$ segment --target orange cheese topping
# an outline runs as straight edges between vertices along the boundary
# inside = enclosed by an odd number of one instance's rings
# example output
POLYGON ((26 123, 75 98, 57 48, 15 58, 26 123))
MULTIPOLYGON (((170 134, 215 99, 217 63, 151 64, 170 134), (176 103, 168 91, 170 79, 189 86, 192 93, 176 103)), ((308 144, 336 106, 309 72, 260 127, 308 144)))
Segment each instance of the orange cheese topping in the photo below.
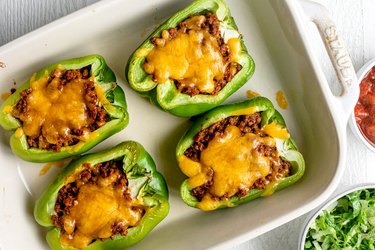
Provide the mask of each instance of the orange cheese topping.
POLYGON ((219 197, 225 196, 230 197, 235 195, 240 188, 251 187, 257 179, 267 176, 270 171, 270 161, 268 157, 260 155, 256 149, 257 145, 261 143, 271 146, 275 146, 275 142, 273 138, 269 137, 261 137, 251 133, 245 134, 243 137, 239 128, 235 126, 228 126, 222 137, 216 137, 209 143, 207 148, 201 152, 201 159, 199 163, 191 160, 185 156, 179 161, 182 171, 189 176, 188 184, 193 187, 203 185, 208 179, 207 171, 210 169, 214 170, 213 183, 209 191, 198 205, 202 210, 210 210, 224 202, 228 203, 228 200, 219 202, 212 199, 209 194, 219 197), (192 165, 194 170, 190 170, 192 165))
POLYGON ((291 136, 286 128, 281 126, 275 122, 271 122, 271 123, 266 125, 262 128, 264 132, 271 136, 271 137, 278 138, 284 140, 288 139, 291 136))
POLYGON ((4 113, 9 114, 11 113, 13 109, 11 105, 6 105, 3 110, 4 113))
MULTIPOLYGON (((180 32, 171 40, 167 40, 149 52, 147 58, 144 68, 147 73, 154 76, 154 80, 158 83, 164 83, 169 79, 177 80, 184 85, 197 87, 201 92, 210 93, 214 91, 215 85, 215 80, 223 78, 227 63, 221 54, 219 45, 216 38, 207 31, 199 28, 199 23, 204 21, 205 16, 195 16, 185 21, 190 29, 188 33, 180 32), (198 25, 194 25, 196 22, 198 25)), ((241 49, 239 38, 231 38, 228 42, 228 46, 230 50, 230 57, 232 62, 238 62, 241 49)))
MULTIPOLYGON (((68 82, 64 86, 59 86, 59 78, 51 79, 47 71, 42 77, 35 81, 35 73, 30 81, 30 87, 31 91, 27 98, 27 111, 19 114, 19 118, 22 122, 22 127, 23 131, 26 136, 35 137, 39 135, 43 135, 48 143, 53 144, 57 144, 59 139, 67 137, 71 134, 71 130, 85 128, 89 123, 93 119, 89 117, 88 110, 85 99, 85 84, 93 80, 89 79, 77 78, 68 82)), ((103 90, 99 87, 95 86, 99 101, 103 104, 108 104, 108 101, 105 97, 103 90)), ((88 133, 85 129, 79 139, 84 141, 89 137, 88 133)))
POLYGON ((21 138, 24 134, 24 132, 22 128, 17 128, 16 132, 15 130, 15 135, 17 138, 21 138))
POLYGON ((234 62, 239 62, 239 56, 241 52, 241 47, 240 40, 237 38, 230 38, 227 43, 229 48, 230 52, 231 61, 234 62))
POLYGON ((136 226, 142 218, 142 210, 136 207, 135 203, 124 198, 122 191, 113 187, 111 180, 103 179, 97 183, 100 185, 90 184, 86 184, 81 186, 77 200, 78 204, 72 207, 69 215, 65 215, 63 218, 63 223, 65 232, 61 237, 61 243, 66 246, 69 246, 81 249, 89 245, 93 240, 100 239, 106 239, 112 236, 112 225, 120 223, 130 226, 136 226), (74 233, 74 237, 70 236, 74 233))
POLYGON ((95 89, 96 93, 98 97, 98 98, 102 105, 105 105, 110 103, 107 98, 106 99, 105 93, 102 88, 97 85, 96 84, 95 89))
POLYGON ((224 136, 220 138, 216 138, 212 140, 206 150, 203 150, 201 156, 201 164, 214 170, 214 181, 210 191, 211 194, 220 197, 226 195, 230 197, 236 194, 239 188, 246 186, 252 186, 257 179, 264 177, 270 172, 270 163, 268 157, 261 156, 255 148, 261 142, 270 146, 274 146, 275 143, 273 139, 269 137, 262 138, 254 134, 250 133, 241 136, 241 130, 234 126, 231 126, 226 129, 224 136))
MULTIPOLYGON (((270 137, 261 137, 253 133, 249 133, 242 135, 240 129, 235 126, 228 126, 224 132, 223 136, 217 137, 210 141, 207 148, 201 151, 200 162, 196 162, 183 155, 179 159, 179 164, 183 173, 189 177, 188 182, 189 186, 194 188, 205 184, 210 178, 213 178, 213 185, 209 187, 209 191, 204 195, 202 200, 196 205, 203 210, 213 210, 221 205, 232 206, 229 197, 235 196, 240 189, 248 189, 252 187, 256 180, 266 177, 271 172, 271 158, 264 156, 256 149, 258 145, 264 145, 272 147, 276 147, 276 142, 274 138, 284 138, 289 137, 289 133, 286 129, 275 123, 272 123, 262 128, 270 137), (212 198, 211 196, 222 197, 220 200, 212 198), (214 173, 212 177, 208 173, 211 169, 214 173)), ((265 188, 273 188, 272 184, 265 188)))
POLYGON ((28 98, 29 112, 20 115, 23 122, 23 127, 24 131, 27 136, 37 136, 41 129, 42 134, 46 136, 47 140, 51 143, 56 143, 57 137, 60 135, 67 135, 70 129, 78 129, 87 124, 87 114, 84 99, 84 85, 81 79, 74 80, 68 84, 60 91, 57 87, 57 82, 52 82, 48 84, 48 74, 46 73, 44 77, 30 83, 32 91, 28 98))

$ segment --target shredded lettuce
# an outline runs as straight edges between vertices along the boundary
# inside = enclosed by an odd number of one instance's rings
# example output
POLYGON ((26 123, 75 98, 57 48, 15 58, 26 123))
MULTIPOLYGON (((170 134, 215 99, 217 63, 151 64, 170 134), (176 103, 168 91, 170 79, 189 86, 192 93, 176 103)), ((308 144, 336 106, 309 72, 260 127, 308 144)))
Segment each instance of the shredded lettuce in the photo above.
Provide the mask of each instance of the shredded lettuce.
POLYGON ((375 189, 365 189, 363 190, 355 191, 341 198, 335 203, 320 214, 311 225, 307 234, 304 246, 304 250, 310 250, 314 249, 321 250, 334 250, 338 249, 349 250, 375 250, 375 189))

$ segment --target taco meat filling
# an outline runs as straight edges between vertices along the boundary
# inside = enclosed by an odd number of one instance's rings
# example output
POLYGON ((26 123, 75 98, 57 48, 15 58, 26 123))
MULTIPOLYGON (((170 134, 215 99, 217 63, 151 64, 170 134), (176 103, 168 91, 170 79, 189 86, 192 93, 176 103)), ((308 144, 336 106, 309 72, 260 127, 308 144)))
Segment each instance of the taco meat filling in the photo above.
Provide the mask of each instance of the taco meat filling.
POLYGON ((99 99, 97 93, 97 88, 90 74, 90 66, 81 69, 71 70, 65 70, 58 68, 36 80, 30 79, 30 88, 23 90, 20 94, 20 99, 13 109, 11 114, 20 120, 23 132, 27 137, 27 142, 29 147, 55 151, 60 151, 61 147, 74 145, 81 141, 85 141, 91 132, 103 126, 106 122, 110 120, 108 115, 104 108, 99 105, 99 99))
POLYGON ((265 189, 268 184, 275 183, 291 175, 292 171, 292 167, 290 163, 279 156, 274 139, 265 133, 261 128, 261 113, 255 113, 250 115, 231 116, 216 123, 207 128, 202 130, 195 136, 193 145, 186 150, 184 155, 195 162, 200 162, 201 166, 200 174, 205 176, 197 175, 190 179, 191 183, 199 183, 193 185, 192 195, 196 197, 199 202, 206 197, 207 199, 220 200, 223 198, 229 198, 233 196, 242 197, 248 194, 251 189, 265 189), (227 183, 217 183, 223 181, 227 183), (219 158, 214 161, 213 158, 219 158))
POLYGON ((144 66, 144 70, 149 74, 153 74, 153 81, 159 83, 165 83, 169 78, 173 80, 177 88, 180 92, 192 96, 200 94, 204 94, 215 95, 227 85, 242 67, 238 61, 239 55, 241 51, 241 47, 239 38, 231 38, 225 43, 220 31, 220 24, 217 16, 211 13, 203 15, 198 15, 192 16, 180 23, 177 27, 162 31, 161 36, 151 38, 151 43, 156 46, 147 56, 144 66))
POLYGON ((53 224, 61 230, 61 243, 66 246, 70 246, 80 249, 85 247, 96 240, 113 239, 118 234, 123 236, 127 235, 128 228, 137 226, 145 212, 145 208, 138 204, 131 196, 128 187, 128 181, 122 169, 123 161, 107 161, 109 162, 99 163, 92 166, 87 163, 83 164, 83 170, 74 176, 75 180, 65 185, 59 190, 57 200, 54 209, 56 214, 51 217, 53 224))

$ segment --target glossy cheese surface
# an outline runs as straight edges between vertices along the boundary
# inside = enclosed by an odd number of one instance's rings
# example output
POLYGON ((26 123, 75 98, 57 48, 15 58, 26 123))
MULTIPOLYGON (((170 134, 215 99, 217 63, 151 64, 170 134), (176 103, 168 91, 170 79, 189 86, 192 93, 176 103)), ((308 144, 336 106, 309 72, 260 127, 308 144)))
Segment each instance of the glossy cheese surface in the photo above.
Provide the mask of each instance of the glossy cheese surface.
MULTIPOLYGON (((68 82, 64 86, 59 85, 59 79, 55 78, 51 80, 47 71, 42 77, 35 81, 35 74, 30 81, 30 93, 27 97, 27 108, 26 112, 21 112, 19 118, 22 123, 22 128, 23 132, 26 136, 35 137, 41 134, 45 137, 48 143, 57 144, 58 140, 70 135, 72 130, 86 128, 92 119, 88 116, 88 111, 85 100, 85 83, 93 79, 75 79, 68 82)), ((95 89, 98 94, 99 99, 104 105, 108 102, 105 97, 103 91, 100 87, 96 86, 95 89)), ((80 140, 84 140, 88 135, 88 131, 84 130, 80 140)))
MULTIPOLYGON (((164 83, 169 79, 177 80, 184 85, 198 88, 201 92, 210 93, 214 91, 215 85, 215 80, 223 79, 226 67, 228 63, 220 52, 220 47, 216 38, 207 31, 199 28, 199 23, 204 21, 205 16, 194 16, 186 21, 190 30, 186 33, 178 31, 177 36, 170 40, 166 39, 162 44, 157 46, 148 53, 146 62, 143 67, 148 74, 153 74, 153 79, 158 83, 164 83)), ((238 38, 231 38, 228 42, 228 46, 230 50, 230 57, 232 62, 237 62, 241 51, 240 42, 238 38)))
MULTIPOLYGON (((249 190, 258 179, 266 177, 272 170, 270 165, 279 163, 273 158, 268 156, 264 156, 257 148, 260 145, 265 145, 271 147, 276 147, 276 142, 275 138, 289 138, 289 134, 287 130, 280 125, 273 122, 273 123, 266 125, 261 129, 270 136, 261 136, 251 133, 242 134, 239 128, 235 126, 228 126, 225 130, 223 136, 217 136, 209 142, 207 147, 201 153, 199 162, 195 162, 184 155, 179 158, 179 165, 183 173, 189 177, 188 184, 193 188, 203 185, 212 178, 213 183, 201 201, 196 206, 203 210, 212 210, 222 205, 231 207, 230 197, 235 196, 239 190, 249 190), (210 178, 209 171, 214 171, 210 178), (213 197, 222 197, 219 199, 211 198, 213 197)), ((265 187, 272 188, 272 184, 265 187)), ((274 157, 278 157, 278 154, 274 157)))
POLYGON ((142 209, 138 208, 133 201, 125 198, 121 190, 114 188, 111 180, 102 179, 98 185, 94 184, 86 184, 81 186, 77 200, 77 204, 70 209, 70 214, 63 217, 64 229, 66 233, 61 236, 61 244, 68 246, 72 246, 80 249, 89 245, 93 240, 110 238, 112 235, 112 226, 119 223, 130 227, 138 224, 142 216, 142 209))

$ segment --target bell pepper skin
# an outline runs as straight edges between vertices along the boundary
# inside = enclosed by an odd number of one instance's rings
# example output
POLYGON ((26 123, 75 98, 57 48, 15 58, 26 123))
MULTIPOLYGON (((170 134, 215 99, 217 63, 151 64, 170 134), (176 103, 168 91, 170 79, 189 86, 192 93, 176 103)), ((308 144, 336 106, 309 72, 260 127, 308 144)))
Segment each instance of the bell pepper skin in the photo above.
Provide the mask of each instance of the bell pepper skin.
POLYGON ((169 112, 174 115, 182 117, 188 117, 200 114, 215 107, 224 101, 242 86, 243 86, 254 72, 255 66, 253 59, 248 53, 244 43, 236 25, 224 0, 195 0, 191 5, 179 11, 154 31, 134 52, 129 59, 125 71, 125 76, 132 89, 138 92, 141 96, 148 97, 153 104, 164 110, 169 112), (142 67, 146 59, 147 51, 151 51, 155 46, 149 40, 154 37, 159 37, 162 31, 175 27, 181 22, 190 16, 196 14, 204 13, 211 12, 217 15, 220 22, 220 28, 224 33, 224 37, 235 34, 240 39, 241 47, 241 51, 238 63, 243 67, 226 86, 215 95, 200 94, 193 96, 179 92, 172 79, 160 84, 155 83, 152 79, 152 75, 148 75, 142 67))
POLYGON ((73 161, 61 171, 55 180, 49 184, 35 204, 34 217, 39 224, 45 227, 53 227, 48 232, 46 238, 48 243, 53 250, 74 250, 75 248, 64 246, 60 243, 60 229, 53 226, 51 217, 54 213, 54 208, 59 191, 66 183, 67 179, 75 173, 80 172, 84 163, 96 164, 124 157, 123 162, 123 169, 129 184, 129 188, 135 199, 139 199, 144 206, 148 207, 140 222, 137 226, 128 228, 127 236, 115 235, 114 239, 97 240, 86 247, 85 250, 123 249, 135 244, 141 240, 159 223, 166 217, 169 211, 168 191, 167 186, 163 177, 156 169, 155 163, 152 158, 144 148, 139 143, 132 141, 126 141, 110 149, 95 153, 85 155, 73 161))
MULTIPOLYGON (((286 127, 284 119, 278 111, 274 109, 272 102, 263 97, 256 97, 242 102, 225 105, 220 106, 198 117, 198 118, 186 132, 180 140, 176 148, 176 153, 177 161, 194 142, 194 137, 202 130, 219 121, 231 116, 246 115, 261 112, 261 127, 270 123, 275 122, 285 128, 286 127)), ((291 137, 281 142, 282 148, 277 147, 281 157, 290 162, 292 166, 292 174, 277 183, 273 187, 273 191, 279 190, 291 185, 297 181, 303 176, 305 168, 305 163, 302 154, 299 152, 295 143, 291 137)), ((252 189, 244 196, 240 198, 236 196, 230 197, 226 203, 219 206, 216 209, 236 206, 257 198, 261 196, 265 196, 270 195, 269 190, 252 189)), ((188 183, 188 178, 181 185, 180 189, 181 197, 186 204, 192 207, 196 207, 199 202, 191 193, 193 188, 188 183)))
POLYGON ((0 106, 0 125, 5 129, 9 131, 15 131, 23 126, 17 118, 13 117, 11 113, 6 111, 10 107, 14 107, 18 102, 20 98, 20 93, 24 90, 30 88, 30 81, 39 79, 47 73, 49 74, 58 67, 62 69, 79 69, 91 65, 91 73, 94 77, 95 84, 101 87, 108 101, 109 102, 102 105, 111 119, 106 124, 96 130, 96 136, 85 142, 80 141, 78 144, 64 147, 58 152, 29 147, 27 141, 27 136, 23 133, 13 133, 10 139, 10 145, 13 152, 22 159, 33 162, 47 162, 56 161, 76 155, 82 154, 110 136, 120 131, 128 125, 128 116, 125 95, 122 89, 116 85, 116 78, 114 73, 107 65, 103 57, 99 55, 88 56, 72 59, 56 63, 42 69, 21 86, 0 106))

